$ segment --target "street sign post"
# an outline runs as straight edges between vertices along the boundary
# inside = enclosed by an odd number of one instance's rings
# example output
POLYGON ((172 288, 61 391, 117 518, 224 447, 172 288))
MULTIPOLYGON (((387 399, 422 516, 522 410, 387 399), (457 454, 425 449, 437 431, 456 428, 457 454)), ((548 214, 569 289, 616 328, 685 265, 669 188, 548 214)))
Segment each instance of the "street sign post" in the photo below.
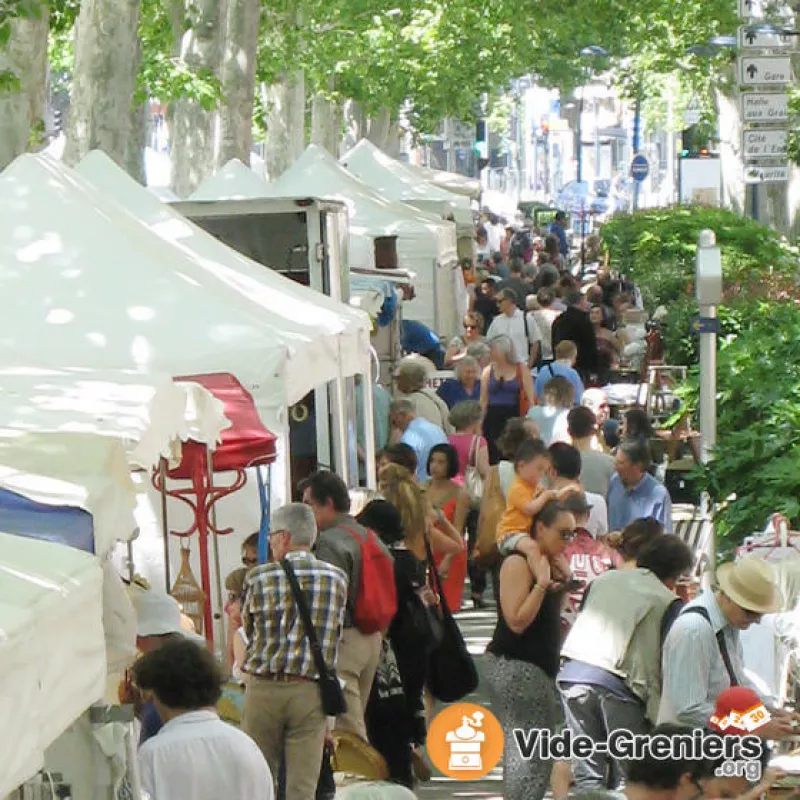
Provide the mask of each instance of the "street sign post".
POLYGON ((744 86, 752 86, 765 85, 784 86, 790 84, 792 79, 791 60, 790 56, 766 56, 764 57, 743 57, 739 58, 740 66, 740 83, 744 86))
POLYGON ((755 129, 745 131, 743 135, 743 145, 744 157, 749 160, 783 158, 788 157, 788 129, 755 129))
POLYGON ((693 335, 706 334, 717 334, 719 331, 719 319, 716 317, 696 317, 692 319, 691 327, 693 335))
POLYGON ((789 121, 788 105, 788 94, 779 92, 762 93, 756 92, 741 94, 741 104, 742 118, 745 123, 773 123, 789 121))
POLYGON ((768 49, 787 50, 791 49, 793 45, 793 38, 782 34, 778 30, 765 32, 751 26, 743 26, 738 28, 738 37, 739 49, 743 51, 768 49))
POLYGON ((630 171, 631 176, 635 181, 640 183, 646 179, 649 173, 649 163, 646 157, 641 154, 637 154, 632 160, 630 171))
POLYGON ((745 183, 750 184, 773 183, 788 182, 790 171, 788 165, 767 166, 763 165, 748 167, 745 171, 745 183))

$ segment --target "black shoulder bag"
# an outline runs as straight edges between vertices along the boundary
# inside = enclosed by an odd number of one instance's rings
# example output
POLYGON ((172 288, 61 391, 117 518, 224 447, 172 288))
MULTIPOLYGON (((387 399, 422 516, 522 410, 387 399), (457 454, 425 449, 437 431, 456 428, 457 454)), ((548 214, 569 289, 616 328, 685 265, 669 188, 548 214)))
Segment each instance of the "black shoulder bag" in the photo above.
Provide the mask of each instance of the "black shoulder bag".
POLYGON ((478 673, 473 659, 468 650, 457 623, 446 602, 440 577, 434 563, 430 545, 426 537, 425 541, 428 558, 434 582, 434 590, 439 596, 442 624, 442 633, 441 642, 428 654, 428 664, 427 687, 434 698, 443 702, 456 702, 475 690, 478 685, 478 673))
POLYGON ((310 645, 315 665, 319 675, 318 682, 323 712, 326 716, 337 716, 343 714, 347 709, 344 693, 334 669, 327 666, 315 630, 306 598, 300 586, 295 573, 289 561, 284 558, 280 562, 288 580, 299 612, 305 633, 310 645))
MULTIPOLYGON (((724 637, 724 629, 717 632, 716 637, 720 653, 732 687, 739 686, 740 684, 733 667, 724 637)), ((689 614, 694 613, 702 616, 711 626, 712 624, 708 612, 703 606, 693 606, 682 611, 681 614, 689 614)))

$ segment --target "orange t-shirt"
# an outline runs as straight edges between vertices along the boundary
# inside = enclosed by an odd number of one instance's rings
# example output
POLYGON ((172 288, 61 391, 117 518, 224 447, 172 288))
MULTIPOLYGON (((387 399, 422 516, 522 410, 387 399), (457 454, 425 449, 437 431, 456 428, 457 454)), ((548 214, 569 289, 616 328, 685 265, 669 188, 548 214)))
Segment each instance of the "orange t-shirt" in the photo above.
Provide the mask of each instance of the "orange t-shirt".
POLYGON ((517 533, 527 533, 530 529, 533 517, 524 510, 543 490, 539 485, 532 485, 518 477, 515 477, 508 492, 506 508, 497 527, 496 538, 498 542, 502 542, 507 536, 517 533))

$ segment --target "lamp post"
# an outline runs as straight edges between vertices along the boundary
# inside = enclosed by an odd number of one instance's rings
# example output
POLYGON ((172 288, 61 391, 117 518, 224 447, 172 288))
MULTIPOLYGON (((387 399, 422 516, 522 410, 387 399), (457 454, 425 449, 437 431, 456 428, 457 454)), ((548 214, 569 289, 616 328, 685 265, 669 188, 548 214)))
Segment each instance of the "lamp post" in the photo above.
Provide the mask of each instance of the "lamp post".
MULTIPOLYGON (((585 89, 591 75, 591 65, 584 67, 584 82, 581 88, 581 94, 579 106, 577 130, 578 147, 577 156, 577 180, 578 184, 582 183, 583 177, 583 165, 582 122, 585 98, 585 89)), ((581 249, 580 274, 583 275, 585 263, 585 216, 586 210, 584 206, 586 201, 581 201, 580 229, 581 233, 581 249)), ((594 58, 608 55, 608 51, 597 45, 591 45, 581 49, 580 54, 581 58, 594 58)))

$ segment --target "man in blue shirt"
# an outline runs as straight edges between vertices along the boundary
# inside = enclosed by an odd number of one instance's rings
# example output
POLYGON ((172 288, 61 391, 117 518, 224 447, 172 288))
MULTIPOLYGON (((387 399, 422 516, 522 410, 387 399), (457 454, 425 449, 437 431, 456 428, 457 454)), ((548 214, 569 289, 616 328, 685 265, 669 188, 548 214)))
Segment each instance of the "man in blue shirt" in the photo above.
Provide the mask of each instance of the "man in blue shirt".
POLYGON ((666 488, 647 471, 651 462, 650 454, 648 445, 638 440, 625 440, 619 445, 615 459, 616 474, 610 480, 607 501, 609 512, 609 530, 620 531, 636 519, 652 517, 662 524, 667 533, 672 533, 672 505, 670 495, 666 488))
POLYGON ((391 426, 401 432, 400 442, 409 446, 413 449, 417 457, 417 479, 423 481, 428 479, 427 462, 431 449, 438 444, 446 444, 448 440, 443 430, 427 420, 417 416, 413 403, 409 400, 401 399, 393 402, 390 407, 391 426))
POLYGON ((439 337, 426 325, 418 321, 404 319, 402 323, 401 338, 401 347, 404 352, 417 354, 427 358, 433 362, 437 370, 443 369, 445 352, 441 345, 439 337))
POLYGON ((557 345, 554 353, 555 359, 552 363, 541 366, 535 381, 534 388, 536 397, 541 398, 546 384, 554 377, 559 376, 567 378, 572 384, 575 390, 574 403, 580 405, 584 391, 584 384, 579 374, 574 368, 578 350, 575 343, 569 340, 563 340, 557 345))
POLYGON ((560 211, 556 213, 554 221, 549 228, 549 233, 555 235, 559 240, 559 249, 560 253, 565 259, 568 258, 570 251, 565 229, 566 223, 566 214, 560 211))

